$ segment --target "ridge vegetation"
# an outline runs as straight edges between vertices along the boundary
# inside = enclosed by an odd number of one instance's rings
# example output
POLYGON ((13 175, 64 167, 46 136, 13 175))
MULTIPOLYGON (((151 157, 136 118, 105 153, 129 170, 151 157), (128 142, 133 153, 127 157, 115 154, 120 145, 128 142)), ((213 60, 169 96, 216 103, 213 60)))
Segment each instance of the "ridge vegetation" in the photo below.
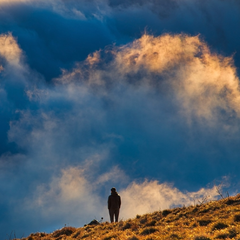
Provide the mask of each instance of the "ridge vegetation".
POLYGON ((130 219, 116 223, 99 223, 95 220, 89 224, 79 228, 69 227, 65 227, 50 234, 44 233, 35 233, 21 240, 77 240, 81 239, 86 240, 109 240, 113 239, 126 240, 153 240, 157 239, 162 240, 176 240, 180 239, 199 240, 228 239, 240 240, 240 194, 233 197, 230 197, 219 200, 193 206, 170 209, 164 210, 142 215, 137 215, 136 218, 130 219))

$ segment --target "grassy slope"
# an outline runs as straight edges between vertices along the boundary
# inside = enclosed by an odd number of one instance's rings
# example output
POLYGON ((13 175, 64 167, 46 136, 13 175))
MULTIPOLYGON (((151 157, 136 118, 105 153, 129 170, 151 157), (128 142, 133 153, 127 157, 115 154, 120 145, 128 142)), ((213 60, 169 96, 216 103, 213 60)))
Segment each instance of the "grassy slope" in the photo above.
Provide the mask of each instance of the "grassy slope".
POLYGON ((88 225, 81 228, 65 227, 50 234, 40 233, 32 234, 23 240, 59 240, 98 239, 104 240, 117 239, 139 240, 143 239, 152 240, 156 239, 167 240, 185 239, 198 240, 221 239, 229 239, 240 240, 240 193, 236 196, 195 206, 176 208, 162 211, 158 211, 150 214, 146 214, 141 216, 137 215, 136 218, 111 224, 107 222, 96 225, 88 225))

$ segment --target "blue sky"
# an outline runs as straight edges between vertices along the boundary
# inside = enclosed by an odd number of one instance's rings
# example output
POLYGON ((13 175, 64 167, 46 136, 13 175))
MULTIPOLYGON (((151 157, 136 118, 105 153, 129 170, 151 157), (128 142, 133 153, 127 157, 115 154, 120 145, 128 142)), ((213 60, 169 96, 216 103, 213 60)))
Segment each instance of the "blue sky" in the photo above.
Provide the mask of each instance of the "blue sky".
POLYGON ((0 0, 0 179, 1 198, 0 203, 0 239, 9 239, 11 233, 18 237, 27 236, 33 232, 51 232, 66 225, 80 227, 94 219, 109 221, 106 203, 111 187, 116 187, 122 197, 123 203, 119 218, 124 220, 136 215, 181 205, 191 205, 206 197, 216 200, 219 196, 216 186, 226 195, 239 193, 240 143, 240 89, 239 85, 240 49, 240 5, 238 0, 179 0, 146 1, 142 0, 93 0, 89 1, 41 0, 0 0))

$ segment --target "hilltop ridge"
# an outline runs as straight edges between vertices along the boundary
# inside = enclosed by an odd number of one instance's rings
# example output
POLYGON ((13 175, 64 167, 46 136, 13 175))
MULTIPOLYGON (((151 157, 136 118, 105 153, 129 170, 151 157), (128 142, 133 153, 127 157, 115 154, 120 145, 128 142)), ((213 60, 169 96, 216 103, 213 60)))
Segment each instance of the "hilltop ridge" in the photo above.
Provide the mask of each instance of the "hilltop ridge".
POLYGON ((44 233, 35 233, 21 240, 74 240, 83 239, 87 240, 91 239, 108 240, 114 239, 129 240, 141 240, 145 239, 150 240, 158 239, 163 240, 174 240, 181 239, 198 240, 229 239, 240 240, 240 194, 233 197, 230 197, 219 200, 193 206, 169 209, 164 210, 142 215, 137 215, 136 218, 130 219, 116 223, 110 223, 106 222, 98 224, 88 225, 79 228, 69 227, 65 227, 50 234, 44 233))

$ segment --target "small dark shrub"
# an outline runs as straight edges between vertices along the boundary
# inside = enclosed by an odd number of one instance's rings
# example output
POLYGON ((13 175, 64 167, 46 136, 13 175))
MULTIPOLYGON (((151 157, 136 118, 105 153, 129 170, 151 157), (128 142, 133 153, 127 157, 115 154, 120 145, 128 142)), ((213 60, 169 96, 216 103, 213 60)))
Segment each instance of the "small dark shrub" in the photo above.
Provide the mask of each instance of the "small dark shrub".
MULTIPOLYGON (((170 223, 176 220, 176 219, 170 218, 166 220, 166 223, 170 223)), ((177 220, 178 220, 179 219, 177 219, 177 220)))
POLYGON ((86 238, 90 236, 90 234, 86 234, 82 236, 81 239, 82 239, 86 238))
POLYGON ((182 223, 186 226, 189 226, 189 222, 186 221, 182 223))
POLYGON ((95 227, 93 225, 84 225, 86 231, 90 231, 95 227))
POLYGON ((146 224, 146 226, 155 226, 156 222, 154 219, 152 222, 151 220, 151 222, 146 224))
POLYGON ((231 229, 230 231, 229 229, 229 238, 233 238, 236 237, 237 233, 235 229, 231 229))
POLYGON ((198 220, 199 225, 202 226, 206 226, 212 222, 209 218, 208 220, 206 219, 200 219, 202 220, 198 220))
POLYGON ((124 222, 121 220, 120 219, 118 226, 121 227, 124 225, 124 222))
POLYGON ((153 228, 145 228, 141 233, 141 235, 146 235, 151 234, 157 231, 157 229, 153 228))
POLYGON ((228 227, 228 225, 224 223, 220 222, 219 222, 215 224, 214 224, 212 228, 213 232, 215 230, 224 229, 228 227))
POLYGON ((99 225, 100 223, 96 220, 95 219, 91 221, 88 225, 99 225))
POLYGON ((134 223, 132 224, 131 225, 131 230, 135 231, 136 230, 139 228, 138 224, 134 223))
POLYGON ((170 210, 163 210, 162 215, 165 217, 173 211, 170 210))
POLYGON ((212 208, 208 208, 204 209, 198 212, 201 213, 206 213, 210 211, 211 209, 212 208))
POLYGON ((194 228, 198 226, 196 222, 194 222, 193 224, 192 222, 191 228, 194 228))
POLYGON ((236 222, 240 222, 240 214, 236 214, 234 217, 234 221, 236 222))
POLYGON ((215 238, 220 239, 224 239, 228 238, 229 235, 226 233, 222 234, 220 234, 215 237, 215 238))
POLYGON ((198 206, 195 206, 193 210, 192 209, 192 213, 196 213, 199 209, 198 206))
POLYGON ((177 208, 173 210, 173 213, 176 214, 180 212, 180 208, 177 208))
POLYGON ((147 222, 147 218, 144 218, 140 220, 141 225, 142 224, 145 224, 147 222))
POLYGON ((136 215, 136 217, 138 220, 141 216, 140 215, 136 215))
POLYGON ((171 234, 170 237, 171 240, 173 240, 182 239, 176 234, 171 234))
POLYGON ((128 222, 123 226, 123 230, 130 229, 131 228, 131 224, 128 222))
POLYGON ((228 199, 226 202, 227 205, 231 205, 236 202, 232 199, 228 199))
POLYGON ((65 227, 60 230, 58 230, 53 233, 53 237, 57 238, 58 237, 62 235, 70 236, 72 233, 76 231, 76 229, 72 227, 65 227))
POLYGON ((196 236, 194 240, 211 240, 211 239, 205 236, 197 236, 197 238, 196 236))
POLYGON ((75 233, 73 233, 75 234, 71 237, 76 238, 80 235, 81 232, 79 231, 75 233))

